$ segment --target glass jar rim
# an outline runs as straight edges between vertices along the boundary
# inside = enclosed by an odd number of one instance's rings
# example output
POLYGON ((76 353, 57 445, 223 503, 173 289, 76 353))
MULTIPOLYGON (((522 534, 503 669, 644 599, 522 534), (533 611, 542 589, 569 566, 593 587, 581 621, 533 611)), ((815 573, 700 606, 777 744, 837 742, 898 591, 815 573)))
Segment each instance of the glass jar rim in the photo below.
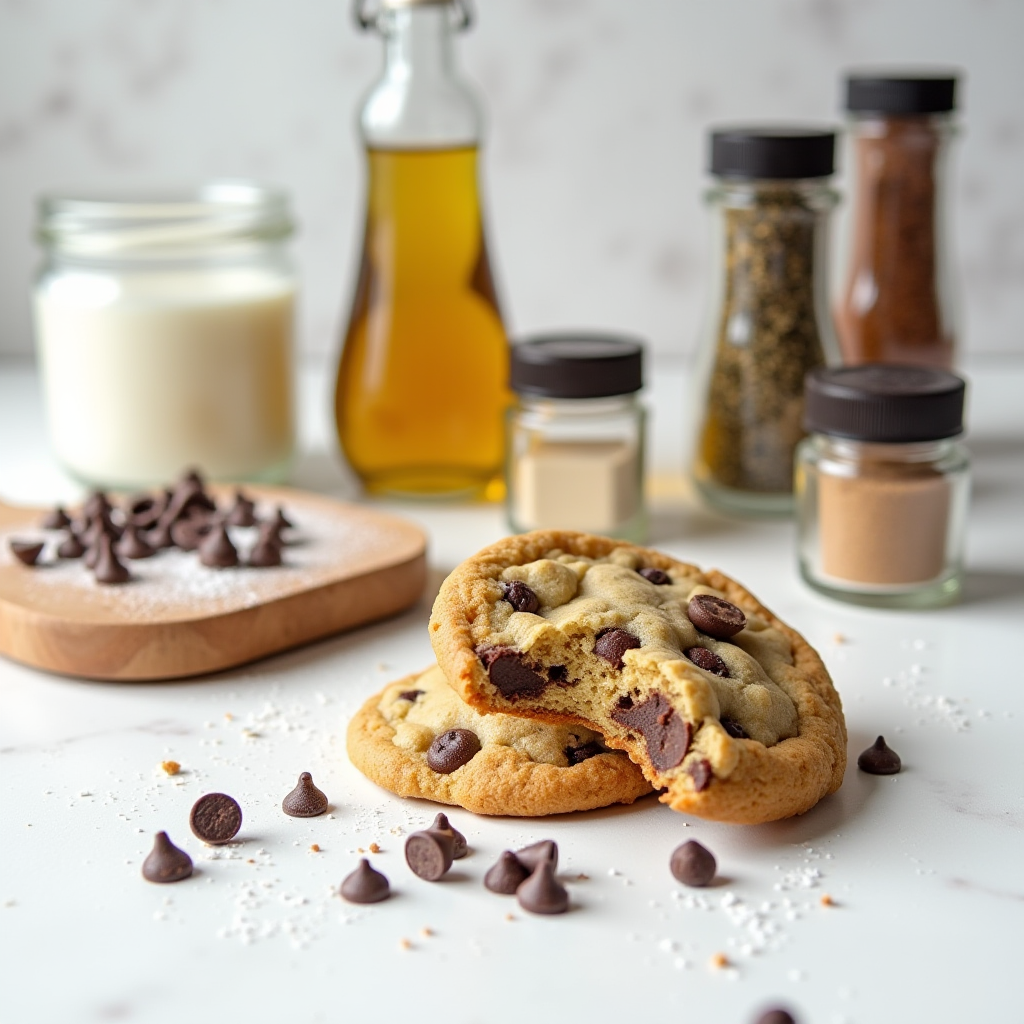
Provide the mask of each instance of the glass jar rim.
POLYGON ((286 191, 246 179, 218 179, 194 186, 142 191, 117 195, 76 191, 56 192, 42 195, 38 201, 37 241, 67 254, 83 256, 145 255, 175 255, 217 247, 271 243, 287 238, 295 231, 286 191))

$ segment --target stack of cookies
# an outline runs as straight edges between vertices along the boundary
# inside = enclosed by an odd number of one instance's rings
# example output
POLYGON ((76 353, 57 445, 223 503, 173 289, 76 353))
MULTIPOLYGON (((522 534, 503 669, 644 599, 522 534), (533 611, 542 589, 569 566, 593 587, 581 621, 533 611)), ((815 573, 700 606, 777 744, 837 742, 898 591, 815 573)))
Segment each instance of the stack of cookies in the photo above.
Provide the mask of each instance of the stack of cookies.
POLYGON ((717 571, 704 571, 655 551, 603 537, 560 531, 539 531, 504 539, 462 563, 445 581, 435 603, 429 628, 438 666, 392 684, 366 702, 349 726, 348 747, 351 759, 368 777, 398 795, 425 798, 486 814, 536 816, 631 802, 655 788, 673 809, 721 821, 756 824, 802 813, 841 785, 846 761, 846 732, 839 698, 816 651, 737 583, 717 571))

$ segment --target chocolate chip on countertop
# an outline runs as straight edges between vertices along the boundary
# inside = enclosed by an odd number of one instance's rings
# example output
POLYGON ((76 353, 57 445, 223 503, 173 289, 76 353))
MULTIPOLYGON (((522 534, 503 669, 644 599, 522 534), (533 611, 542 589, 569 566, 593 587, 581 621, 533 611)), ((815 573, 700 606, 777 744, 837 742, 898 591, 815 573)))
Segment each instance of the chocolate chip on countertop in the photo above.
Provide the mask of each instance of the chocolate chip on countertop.
POLYGON ((606 751, 598 741, 591 741, 577 746, 567 746, 564 751, 565 756, 570 766, 575 766, 585 761, 606 751))
POLYGON ((557 843, 552 840, 542 840, 515 851, 515 855, 524 866, 532 873, 541 863, 550 861, 555 868, 558 862, 558 850, 557 843))
POLYGON ((312 817, 324 813, 328 807, 328 799, 324 793, 316 787, 309 772, 302 772, 294 789, 287 794, 282 802, 282 809, 287 815, 295 817, 312 817))
POLYGON ((382 901, 390 896, 390 888, 387 878, 381 873, 372 868, 366 858, 362 858, 358 867, 343 880, 340 889, 340 895, 349 902, 360 904, 368 904, 382 901))
POLYGON ((93 490, 88 496, 82 508, 83 514, 90 519, 94 519, 98 516, 107 514, 111 511, 112 505, 104 492, 97 490, 93 490))
POLYGON ((235 491, 235 503, 227 514, 226 521, 230 526, 249 527, 256 525, 255 508, 255 502, 248 498, 240 491, 235 491))
POLYGON ((44 546, 43 542, 33 542, 11 539, 8 543, 9 548, 14 557, 27 566, 35 566, 42 551, 44 546))
POLYGON ((858 758, 858 767, 862 770, 871 774, 880 775, 887 775, 899 773, 901 769, 901 760, 898 754, 885 743, 884 738, 880 735, 872 746, 861 753, 858 758))
POLYGON ((796 1024, 796 1020, 792 1014, 785 1010, 780 1008, 776 1008, 765 1011, 758 1018, 755 1024, 796 1024))
POLYGON ((746 625, 745 613, 735 605, 719 597, 708 594, 699 594, 690 599, 687 609, 687 614, 692 624, 703 633, 716 639, 726 640, 740 632, 746 625))
POLYGON ((82 557, 86 550, 79 537, 72 530, 68 530, 66 537, 62 540, 56 551, 58 557, 64 559, 74 559, 82 557))
POLYGON ((279 531, 294 528, 294 524, 286 515, 281 506, 277 506, 274 516, 270 523, 279 531))
POLYGON ((91 519, 81 536, 83 543, 88 547, 94 546, 100 537, 105 535, 117 540, 122 531, 111 519, 109 512, 101 512, 91 519))
POLYGON ((190 856, 171 842, 166 832, 162 831, 155 834, 153 848, 144 861, 142 867, 142 875, 146 880, 156 883, 171 883, 183 880, 191 876, 193 871, 193 863, 190 856))
POLYGON ((450 868, 454 859, 454 840, 450 834, 442 831, 426 830, 410 833, 405 844, 405 858, 411 870, 419 877, 428 881, 438 881, 450 868))
POLYGON ((261 534, 248 555, 247 564, 252 567, 265 568, 280 566, 283 560, 280 540, 275 536, 261 534))
POLYGON ((469 762, 481 748, 480 740, 475 733, 465 729, 451 729, 435 738, 427 751, 427 763, 432 770, 441 774, 450 774, 469 762))
POLYGON ((59 530, 68 528, 71 524, 71 520, 67 515, 63 507, 57 506, 45 516, 40 525, 43 530, 59 530))
POLYGON ((498 894, 511 895, 515 894, 519 886, 529 877, 530 871, 518 858, 514 853, 506 850, 500 854, 498 861, 485 873, 484 884, 487 889, 498 894))
POLYGON ((743 739, 750 738, 740 723, 728 717, 723 717, 720 721, 720 723, 727 734, 731 737, 739 739, 743 739))
POLYGON ((416 702, 419 696, 421 696, 425 691, 417 689, 403 691, 398 694, 398 699, 402 699, 411 702, 416 702))
POLYGON ((514 580, 504 585, 504 598, 518 612, 536 613, 540 607, 540 602, 534 591, 526 584, 518 580, 514 580))
POLYGON ((209 567, 220 568, 232 567, 238 565, 238 557, 237 550, 228 535, 226 526, 222 523, 217 523, 199 545, 199 556, 202 564, 209 567))
POLYGON ((637 649, 641 647, 641 641, 623 628, 612 628, 600 634, 597 639, 593 649, 595 654, 616 668, 623 668, 623 656, 629 649, 637 649))
POLYGON ((174 545, 185 551, 194 551, 198 549, 203 540, 211 531, 212 525, 205 516, 189 516, 177 520, 170 525, 170 536, 174 545))
POLYGON ((171 531, 172 525, 161 521, 151 528, 145 531, 145 541, 156 550, 161 550, 175 546, 171 531))
POLYGON ((222 793, 210 793, 199 798, 192 807, 189 821, 191 829, 198 838, 210 845, 220 845, 231 841, 238 832, 242 822, 242 813, 239 804, 231 797, 222 793))
POLYGON ((688 886, 697 887, 707 886, 714 879, 717 866, 715 856, 701 844, 693 839, 677 847, 671 855, 670 864, 671 873, 678 881, 688 886))
POLYGON ((559 883, 555 875, 555 865, 550 861, 543 861, 517 889, 516 894, 520 906, 526 911, 537 914, 556 914, 566 912, 569 906, 569 894, 565 887, 559 883))
POLYGON ((658 691, 639 705, 627 707, 616 706, 611 712, 612 719, 628 728, 641 732, 645 739, 649 758, 654 768, 659 771, 667 771, 679 765, 688 751, 692 733, 691 725, 675 711, 665 696, 658 691))
POLYGON ((452 826, 444 813, 437 813, 430 831, 444 832, 451 836, 454 844, 453 857, 457 860, 466 856, 469 851, 468 841, 465 836, 452 826))
POLYGON ((671 579, 667 573, 660 569, 652 567, 646 567, 638 570, 639 574, 645 578, 654 585, 659 586, 671 584, 671 579))
POLYGON ((520 653, 508 647, 480 647, 476 653, 487 670, 490 681, 505 698, 514 699, 521 696, 532 697, 539 696, 550 683, 524 664, 520 653))
POLYGON ((710 763, 705 759, 698 759, 689 764, 686 769, 693 781, 695 792, 702 792, 708 788, 713 780, 713 772, 710 763))
POLYGON ((140 528, 130 521, 126 527, 120 539, 116 542, 115 549, 119 556, 134 560, 152 557, 156 553, 156 549, 149 544, 141 535, 140 528))
MULTIPOLYGON (((113 540, 109 534, 101 534, 94 548, 95 554, 95 560, 93 567, 96 582, 109 585, 123 584, 131 580, 131 573, 119 560, 113 549, 113 540)), ((90 564, 87 555, 86 564, 90 564)))
POLYGON ((169 500, 166 494, 160 494, 155 497, 147 494, 142 494, 130 498, 125 507, 126 521, 141 530, 149 529, 157 523, 167 506, 169 500))
POLYGON ((718 676, 728 678, 730 674, 727 665, 717 654, 706 648, 699 646, 694 646, 683 651, 684 656, 700 668, 718 676))

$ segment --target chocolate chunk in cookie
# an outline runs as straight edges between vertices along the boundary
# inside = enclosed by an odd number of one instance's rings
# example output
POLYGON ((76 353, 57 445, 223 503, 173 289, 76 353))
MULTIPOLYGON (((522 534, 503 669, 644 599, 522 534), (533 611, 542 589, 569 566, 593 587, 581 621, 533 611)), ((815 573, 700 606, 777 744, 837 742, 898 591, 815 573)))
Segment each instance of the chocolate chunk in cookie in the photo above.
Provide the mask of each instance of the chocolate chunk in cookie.
POLYGON ((656 586, 670 585, 672 581, 668 574, 660 569, 652 567, 646 567, 638 570, 639 574, 656 586))
POLYGON ((522 662, 522 655, 517 651, 504 647, 480 648, 477 653, 487 670, 489 678, 494 685, 505 697, 512 698, 519 696, 538 696, 550 683, 522 662))
POLYGON ((696 792, 702 792, 707 789, 713 779, 713 772, 709 761, 702 758, 693 761, 687 765, 687 770, 693 780, 694 788, 696 792))
POLYGON ((624 655, 627 650, 641 648, 640 640, 622 628, 613 628, 598 635, 594 647, 594 653, 616 668, 622 668, 624 655))
POLYGON ((680 717, 663 694, 657 692, 641 704, 627 708, 617 707, 610 713, 613 719, 628 728, 635 729, 643 735, 646 742, 648 755, 653 766, 660 771, 667 771, 679 765, 685 757, 690 745, 692 732, 690 724, 680 717))
POLYGON ((526 584, 518 580, 513 580, 505 585, 504 598, 518 612, 536 613, 540 607, 540 602, 534 591, 526 584))
POLYGON ((695 627, 705 634, 719 640, 726 640, 740 632, 746 626, 746 617, 742 610, 730 602, 710 594, 697 594, 689 602, 687 608, 688 617, 695 627))
POLYGON ((567 746, 565 749, 565 755, 567 760, 570 765, 574 765, 579 764, 588 759, 604 752, 605 748, 596 740, 576 746, 567 746))
POLYGON ((730 676, 729 670, 726 664, 718 655, 706 648, 698 646, 694 646, 687 649, 682 653, 697 666, 715 675, 726 678, 730 676))
POLYGON ((398 695, 400 699, 415 703, 424 692, 423 690, 417 689, 413 689, 409 690, 403 691, 398 695))
POLYGON ((433 741, 427 753, 427 763, 432 770, 442 774, 450 774, 468 763, 481 749, 480 741, 476 734, 466 729, 451 729, 440 735, 433 741))

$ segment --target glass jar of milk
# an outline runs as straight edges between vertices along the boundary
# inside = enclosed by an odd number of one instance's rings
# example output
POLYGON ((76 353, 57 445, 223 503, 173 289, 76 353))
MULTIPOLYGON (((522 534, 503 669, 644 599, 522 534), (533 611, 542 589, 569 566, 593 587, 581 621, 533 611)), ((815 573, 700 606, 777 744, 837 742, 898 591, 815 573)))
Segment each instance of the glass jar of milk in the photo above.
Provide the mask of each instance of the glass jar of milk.
POLYGON ((96 487, 145 487, 170 479, 192 466, 215 479, 276 481, 285 477, 293 451, 293 345, 296 278, 283 245, 294 228, 285 194, 250 182, 222 180, 182 193, 115 199, 51 195, 40 200, 38 235, 46 254, 34 291, 35 329, 51 438, 57 459, 76 477, 96 487))

